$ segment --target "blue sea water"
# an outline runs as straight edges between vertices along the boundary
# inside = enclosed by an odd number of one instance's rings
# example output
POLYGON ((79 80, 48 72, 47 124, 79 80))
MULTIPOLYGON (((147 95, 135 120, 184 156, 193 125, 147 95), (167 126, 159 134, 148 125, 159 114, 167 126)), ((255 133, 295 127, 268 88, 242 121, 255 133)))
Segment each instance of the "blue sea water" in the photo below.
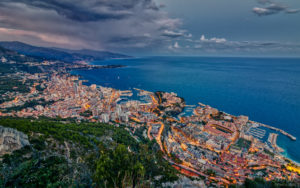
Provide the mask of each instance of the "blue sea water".
POLYGON ((119 89, 131 89, 135 87, 151 91, 172 91, 185 98, 187 104, 196 104, 200 102, 234 115, 247 115, 252 120, 280 128, 292 134, 299 139, 295 142, 283 135, 278 136, 278 145, 286 150, 285 154, 295 161, 300 162, 300 59, 292 58, 248 58, 194 57, 148 57, 144 58, 110 60, 93 63, 95 64, 116 64, 127 65, 123 68, 111 69, 85 70, 77 71, 75 73, 80 75, 87 79, 92 83, 119 89))

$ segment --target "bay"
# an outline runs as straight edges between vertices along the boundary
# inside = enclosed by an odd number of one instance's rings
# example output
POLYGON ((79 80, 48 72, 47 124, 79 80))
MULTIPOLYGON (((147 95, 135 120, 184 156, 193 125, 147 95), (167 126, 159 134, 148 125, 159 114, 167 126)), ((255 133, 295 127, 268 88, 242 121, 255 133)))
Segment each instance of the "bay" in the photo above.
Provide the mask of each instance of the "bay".
POLYGON ((253 58, 209 57, 143 57, 145 58, 122 59, 118 59, 95 62, 92 64, 106 65, 115 64, 127 66, 123 68, 111 69, 83 70, 72 72, 82 76, 91 83, 95 83, 100 85, 124 90, 129 89, 138 88, 153 91, 160 91, 175 92, 180 96, 185 98, 187 104, 196 104, 200 102, 234 115, 247 115, 252 120, 280 128, 290 133, 298 138, 297 141, 292 141, 284 135, 279 135, 277 144, 285 149, 285 155, 295 161, 300 162, 300 59, 294 58, 253 58))

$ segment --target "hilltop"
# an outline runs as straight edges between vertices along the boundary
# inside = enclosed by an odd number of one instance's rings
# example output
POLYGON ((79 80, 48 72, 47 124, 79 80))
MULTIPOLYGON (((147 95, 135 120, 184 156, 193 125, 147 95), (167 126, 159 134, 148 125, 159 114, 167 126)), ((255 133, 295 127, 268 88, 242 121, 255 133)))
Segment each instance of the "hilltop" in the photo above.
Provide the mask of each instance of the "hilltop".
POLYGON ((98 51, 86 49, 78 50, 74 50, 58 48, 40 47, 35 46, 20 42, 16 41, 11 42, 3 41, 4 42, 0 42, 0 46, 9 50, 15 51, 24 55, 36 57, 49 60, 56 60, 63 61, 69 63, 71 63, 75 61, 96 61, 114 58, 130 58, 130 56, 125 55, 117 53, 115 53, 107 51, 98 51))

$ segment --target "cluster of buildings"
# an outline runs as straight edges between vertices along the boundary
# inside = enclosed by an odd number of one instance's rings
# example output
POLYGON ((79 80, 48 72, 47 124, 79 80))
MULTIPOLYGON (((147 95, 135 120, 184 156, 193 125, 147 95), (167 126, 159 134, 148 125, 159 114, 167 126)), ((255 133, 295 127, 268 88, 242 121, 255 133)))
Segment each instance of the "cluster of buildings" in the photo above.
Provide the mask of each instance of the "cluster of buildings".
MULTIPOLYGON (((246 178, 262 177, 267 180, 282 179, 299 180, 299 175, 296 171, 297 167, 288 167, 291 162, 282 156, 276 145, 276 135, 272 134, 266 143, 260 138, 265 133, 258 128, 258 124, 249 120, 246 116, 233 116, 220 111, 207 105, 199 104, 190 116, 181 116, 180 114, 185 107, 185 101, 174 93, 160 92, 155 93, 137 89, 140 99, 129 99, 133 95, 132 91, 122 91, 111 88, 98 86, 94 84, 87 86, 78 77, 65 73, 56 72, 50 75, 42 73, 20 75, 24 81, 31 80, 32 84, 28 93, 6 93, 12 100, 7 101, 0 104, 0 116, 37 117, 45 116, 52 118, 70 118, 80 121, 85 121, 124 124, 133 135, 140 126, 147 128, 144 136, 157 141, 167 160, 183 173, 206 177, 207 181, 225 185, 244 182, 246 178), (20 110, 4 111, 7 109, 16 107, 20 110), (182 163, 174 162, 174 156, 182 163)), ((44 62, 45 66, 51 66, 52 62, 44 62)), ((1 58, 1 62, 6 62, 6 59, 1 58)))
POLYGON ((209 106, 200 104, 194 111, 194 115, 183 118, 177 123, 173 122, 171 128, 164 140, 165 149, 166 153, 174 155, 184 162, 180 164, 186 167, 183 172, 190 168, 197 171, 196 175, 202 172, 215 172, 214 176, 209 176, 209 180, 223 184, 242 183, 247 178, 254 179, 252 178, 261 177, 268 181, 273 180, 282 180, 287 178, 290 180, 297 180, 300 174, 295 171, 287 171, 290 162, 285 159, 280 153, 276 145, 276 134, 271 133, 269 141, 265 142, 257 137, 258 134, 253 135, 254 131, 252 129, 258 129, 258 124, 248 120, 248 117, 244 116, 236 117, 217 110, 209 106))
MULTIPOLYGON (((44 116, 52 118, 60 117, 63 118, 75 118, 79 120, 87 119, 88 120, 106 122, 118 120, 118 118, 125 122, 128 122, 128 113, 122 109, 121 105, 117 105, 117 101, 122 97, 122 92, 110 88, 98 87, 95 85, 87 86, 82 84, 83 80, 79 80, 77 76, 54 74, 50 78, 46 79, 39 83, 33 85, 30 93, 22 94, 17 95, 14 100, 6 102, 0 105, 1 108, 6 108, 25 105, 23 104, 28 103, 33 101, 37 101, 35 105, 21 109, 23 110, 10 112, 8 114, 2 113, 2 115, 9 115, 21 117, 35 117, 44 116), (36 90, 37 85, 44 89, 41 91, 36 90)), ((33 79, 31 75, 28 79, 33 79)))

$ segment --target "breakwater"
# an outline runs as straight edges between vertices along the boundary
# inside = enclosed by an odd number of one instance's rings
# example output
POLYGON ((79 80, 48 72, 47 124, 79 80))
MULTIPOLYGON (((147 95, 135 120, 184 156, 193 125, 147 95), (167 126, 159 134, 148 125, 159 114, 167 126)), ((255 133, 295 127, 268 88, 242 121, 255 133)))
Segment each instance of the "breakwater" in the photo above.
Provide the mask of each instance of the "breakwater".
POLYGON ((260 126, 265 127, 269 129, 274 130, 281 133, 282 134, 290 138, 291 140, 296 141, 297 138, 294 136, 281 129, 267 125, 260 123, 258 123, 260 126))

